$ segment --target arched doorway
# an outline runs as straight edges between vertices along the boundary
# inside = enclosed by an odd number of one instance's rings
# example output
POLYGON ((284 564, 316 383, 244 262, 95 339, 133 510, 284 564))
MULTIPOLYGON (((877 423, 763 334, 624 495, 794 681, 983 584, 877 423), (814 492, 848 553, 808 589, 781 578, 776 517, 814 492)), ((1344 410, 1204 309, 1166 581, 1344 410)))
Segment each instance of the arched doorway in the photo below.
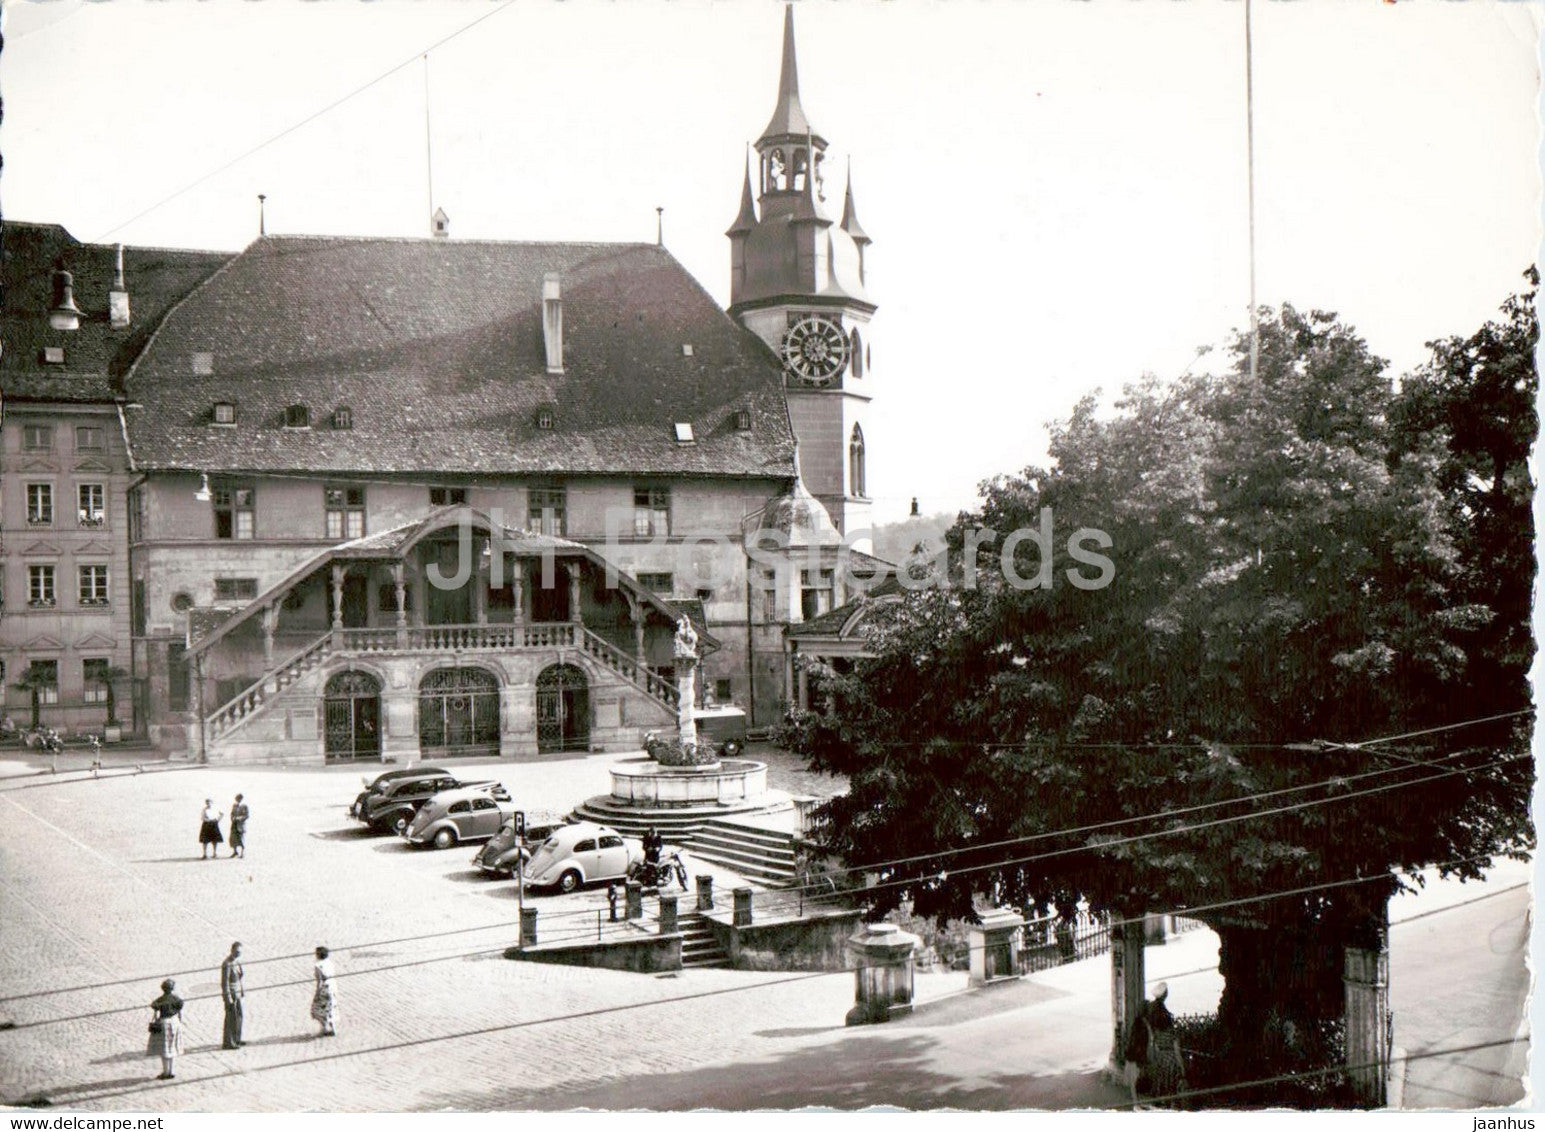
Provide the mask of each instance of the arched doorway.
POLYGON ((380 754, 380 682, 369 673, 358 671, 343 671, 332 676, 325 685, 323 697, 325 757, 330 760, 378 758, 380 754))
POLYGON ((500 717, 498 682, 492 674, 481 668, 439 668, 427 674, 420 683, 418 728, 421 753, 424 758, 497 755, 499 751, 500 717))
POLYGON ((572 665, 561 664, 548 667, 538 675, 536 695, 538 751, 544 753, 588 748, 590 725, 590 710, 588 692, 588 680, 583 671, 572 665))

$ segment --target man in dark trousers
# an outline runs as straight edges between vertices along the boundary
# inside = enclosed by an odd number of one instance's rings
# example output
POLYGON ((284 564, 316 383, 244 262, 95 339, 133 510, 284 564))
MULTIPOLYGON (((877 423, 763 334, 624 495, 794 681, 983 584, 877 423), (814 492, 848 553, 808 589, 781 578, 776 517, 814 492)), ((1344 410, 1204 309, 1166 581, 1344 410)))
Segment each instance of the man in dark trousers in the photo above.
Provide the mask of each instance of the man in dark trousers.
POLYGON ((223 1049, 236 1049, 243 1045, 242 1033, 244 1017, 243 1003, 244 993, 244 971, 240 961, 241 943, 234 942, 228 955, 221 964, 221 989, 224 1011, 223 1049))

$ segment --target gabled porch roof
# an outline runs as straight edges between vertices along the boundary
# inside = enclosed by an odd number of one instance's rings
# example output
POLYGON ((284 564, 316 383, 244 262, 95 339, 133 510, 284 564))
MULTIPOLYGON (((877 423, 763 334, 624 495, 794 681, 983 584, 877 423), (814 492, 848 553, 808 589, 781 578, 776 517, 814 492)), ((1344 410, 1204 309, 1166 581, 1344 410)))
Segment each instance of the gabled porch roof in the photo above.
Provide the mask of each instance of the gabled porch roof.
MULTIPOLYGON (((334 546, 322 551, 236 611, 190 610, 188 633, 189 654, 202 653, 316 571, 333 563, 398 562, 428 536, 463 526, 492 536, 496 526, 486 512, 457 504, 435 510, 422 519, 334 546)), ((687 614, 611 564, 587 545, 560 537, 515 530, 500 526, 497 537, 501 550, 518 558, 540 558, 549 554, 557 558, 578 558, 617 575, 618 587, 673 624, 687 614)), ((691 619, 704 651, 715 651, 722 646, 696 617, 691 619)))

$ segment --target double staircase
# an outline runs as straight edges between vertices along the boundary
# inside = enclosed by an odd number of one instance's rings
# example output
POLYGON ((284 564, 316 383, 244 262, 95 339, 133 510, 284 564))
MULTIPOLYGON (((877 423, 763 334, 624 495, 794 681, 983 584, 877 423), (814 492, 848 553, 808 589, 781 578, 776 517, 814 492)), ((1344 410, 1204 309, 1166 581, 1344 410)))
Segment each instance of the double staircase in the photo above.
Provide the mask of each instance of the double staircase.
POLYGON ((374 656, 450 652, 460 654, 526 652, 577 649, 674 714, 677 710, 680 695, 673 683, 619 647, 576 622, 513 625, 461 625, 333 630, 325 633, 293 655, 273 666, 259 679, 206 717, 206 740, 213 745, 230 736, 334 656, 374 656))

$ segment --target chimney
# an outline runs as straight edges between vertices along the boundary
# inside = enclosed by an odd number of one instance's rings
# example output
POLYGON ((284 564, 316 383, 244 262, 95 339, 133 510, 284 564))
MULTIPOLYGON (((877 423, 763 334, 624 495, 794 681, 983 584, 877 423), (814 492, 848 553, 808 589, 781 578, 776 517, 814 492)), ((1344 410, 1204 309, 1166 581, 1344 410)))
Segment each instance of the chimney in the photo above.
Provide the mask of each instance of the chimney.
POLYGON ((54 302, 49 314, 50 326, 57 330, 78 330, 81 313, 73 300, 73 277, 69 271, 57 270, 53 277, 54 302))
POLYGON ((917 497, 913 497, 911 501, 910 517, 915 518, 920 517, 920 512, 919 501, 917 497))
POLYGON ((123 244, 116 244, 115 275, 109 294, 109 314, 110 324, 113 329, 124 329, 131 325, 129 299, 124 276, 123 255, 123 244))
POLYGON ((543 287, 542 320, 547 372, 551 374, 562 374, 564 368, 562 310, 560 279, 556 273, 550 273, 544 276, 543 287))
POLYGON ((432 216, 432 233, 435 238, 449 238, 449 217, 442 208, 438 208, 432 216))

